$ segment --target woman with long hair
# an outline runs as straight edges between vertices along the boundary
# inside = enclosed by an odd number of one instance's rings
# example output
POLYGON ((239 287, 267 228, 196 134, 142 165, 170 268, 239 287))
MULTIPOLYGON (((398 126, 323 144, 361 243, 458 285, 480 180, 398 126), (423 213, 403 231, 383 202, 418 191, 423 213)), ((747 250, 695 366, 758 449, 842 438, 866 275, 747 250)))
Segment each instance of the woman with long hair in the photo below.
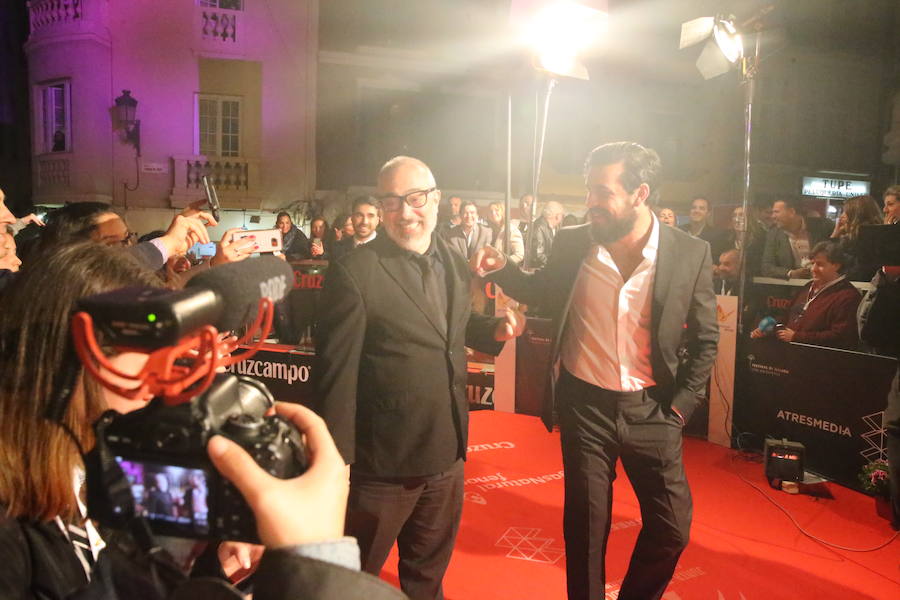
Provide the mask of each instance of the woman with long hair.
MULTIPOLYGON (((76 303, 80 298, 127 286, 160 286, 159 279, 126 253, 89 241, 57 246, 25 267, 16 282, 4 290, 0 323, 0 463, 0 598, 64 598, 89 584, 94 563, 104 543, 85 515, 79 497, 82 468, 80 450, 93 447, 92 423, 107 408, 126 410, 143 405, 145 401, 132 401, 104 391, 75 363, 71 349, 69 324, 76 303), (73 392, 66 405, 60 389, 63 375, 70 367, 78 372, 73 392)), ((112 359, 118 368, 130 370, 144 358, 136 353, 123 353, 112 359)))
POLYGON ((851 262, 847 269, 847 277, 852 281, 869 281, 881 265, 873 265, 861 264, 858 259, 858 243, 860 228, 865 225, 878 225, 883 223, 883 216, 875 199, 870 196, 857 196, 844 201, 843 211, 839 218, 831 238, 840 241, 851 262))

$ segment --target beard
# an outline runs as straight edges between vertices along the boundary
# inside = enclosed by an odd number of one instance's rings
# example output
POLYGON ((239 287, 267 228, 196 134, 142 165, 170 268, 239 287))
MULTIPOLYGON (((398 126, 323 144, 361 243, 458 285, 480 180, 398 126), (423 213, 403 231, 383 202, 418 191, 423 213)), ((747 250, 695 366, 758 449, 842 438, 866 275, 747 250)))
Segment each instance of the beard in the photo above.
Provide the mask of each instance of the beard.
POLYGON ((625 213, 619 216, 615 216, 603 208, 594 207, 590 209, 588 215, 591 220, 591 232, 594 241, 601 244, 614 243, 632 231, 637 219, 637 211, 632 207, 625 213))

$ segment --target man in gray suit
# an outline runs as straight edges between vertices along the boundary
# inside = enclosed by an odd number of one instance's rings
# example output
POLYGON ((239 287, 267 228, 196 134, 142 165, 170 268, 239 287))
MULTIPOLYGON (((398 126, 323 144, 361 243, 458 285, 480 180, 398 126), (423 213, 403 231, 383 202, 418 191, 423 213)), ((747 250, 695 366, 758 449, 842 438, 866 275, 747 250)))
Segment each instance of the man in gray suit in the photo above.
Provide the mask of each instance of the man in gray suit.
POLYGON ((810 249, 819 242, 828 239, 835 225, 827 219, 815 217, 803 217, 801 200, 796 197, 786 197, 774 202, 771 215, 776 226, 767 232, 762 260, 761 275, 766 277, 785 278, 811 278, 811 272, 806 262, 810 249))
POLYGON ((471 200, 462 203, 460 210, 461 223, 450 230, 447 235, 448 245, 467 259, 484 246, 490 244, 492 233, 490 228, 480 224, 477 207, 471 200))
POLYGON ((618 142, 593 149, 585 163, 589 223, 559 230, 545 267, 530 275, 521 271, 491 246, 482 250, 470 263, 515 299, 544 307, 554 320, 550 363, 542 418, 549 431, 558 415, 565 473, 564 535, 566 543, 568 599, 601 599, 605 593, 604 555, 611 522, 612 484, 620 457, 640 503, 643 525, 618 597, 622 600, 649 600, 661 598, 688 541, 692 510, 691 497, 682 462, 682 428, 703 397, 716 352, 718 333, 709 244, 672 227, 662 226, 650 210, 656 199, 661 167, 657 153, 632 142, 618 142), (686 357, 678 360, 684 339, 686 357))

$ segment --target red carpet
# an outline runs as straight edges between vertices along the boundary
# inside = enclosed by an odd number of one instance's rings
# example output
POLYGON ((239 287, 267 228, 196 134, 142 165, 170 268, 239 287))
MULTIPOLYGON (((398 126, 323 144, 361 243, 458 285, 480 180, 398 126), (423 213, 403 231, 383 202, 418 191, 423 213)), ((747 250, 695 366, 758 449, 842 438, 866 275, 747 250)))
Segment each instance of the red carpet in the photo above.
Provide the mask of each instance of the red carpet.
MULTIPOLYGON (((823 484, 834 498, 793 495, 769 489, 762 472, 762 464, 745 461, 737 452, 689 437, 685 442, 685 463, 695 500, 692 540, 664 597, 668 600, 759 600, 900 599, 900 538, 877 551, 862 553, 827 548, 801 534, 785 514, 739 477, 746 478, 789 511, 809 533, 832 543, 854 548, 870 548, 882 544, 894 533, 887 522, 876 515, 874 499, 834 484, 823 484)), ((558 434, 548 434, 536 417, 481 411, 472 414, 465 505, 459 537, 444 585, 447 600, 520 600, 565 598, 565 560, 562 536, 562 471, 558 434)), ((640 526, 638 505, 624 472, 619 471, 614 498, 614 517, 607 555, 607 599, 615 600, 640 526)), ((385 568, 384 578, 396 585, 396 548, 385 568)))

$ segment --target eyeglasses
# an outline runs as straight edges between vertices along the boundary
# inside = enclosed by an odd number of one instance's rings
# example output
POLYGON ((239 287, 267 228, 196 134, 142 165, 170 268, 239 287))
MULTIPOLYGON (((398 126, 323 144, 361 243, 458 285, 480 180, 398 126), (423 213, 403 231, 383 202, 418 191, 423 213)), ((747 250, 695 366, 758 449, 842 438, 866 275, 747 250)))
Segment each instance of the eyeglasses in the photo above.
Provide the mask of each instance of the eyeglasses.
POLYGON ((106 238, 105 241, 106 245, 111 246, 119 246, 128 247, 132 246, 136 243, 137 239, 137 233, 133 232, 127 232, 124 238, 120 239, 114 239, 106 238))
POLYGON ((383 210, 387 212, 393 212, 401 210, 403 204, 405 203, 414 208, 421 208, 426 204, 429 194, 437 190, 436 186, 428 189, 412 191, 404 195, 387 195, 379 197, 383 210))

